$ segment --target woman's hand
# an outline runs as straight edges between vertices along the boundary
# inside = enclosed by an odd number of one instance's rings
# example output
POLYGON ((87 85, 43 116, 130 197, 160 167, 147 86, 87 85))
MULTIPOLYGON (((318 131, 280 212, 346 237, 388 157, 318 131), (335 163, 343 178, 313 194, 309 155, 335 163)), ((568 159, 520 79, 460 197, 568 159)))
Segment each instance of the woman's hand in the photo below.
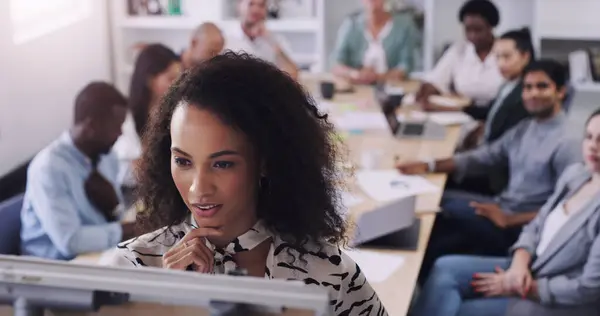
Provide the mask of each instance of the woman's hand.
POLYGON ((502 269, 500 267, 496 267, 496 273, 477 273, 473 276, 474 280, 471 284, 473 287, 475 292, 483 294, 486 297, 499 297, 508 296, 512 294, 512 293, 507 286, 506 277, 506 272, 502 269))
POLYGON ((202 273, 212 273, 214 266, 214 252, 206 246, 206 237, 218 236, 222 236, 222 232, 213 228, 199 228, 188 232, 178 244, 163 255, 163 267, 169 269, 185 271, 190 267, 193 270, 202 273))
POLYGON ((533 278, 530 271, 528 267, 524 267, 519 265, 515 266, 511 265, 511 267, 506 271, 505 276, 506 285, 511 293, 515 293, 524 298, 527 297, 533 282, 533 278))

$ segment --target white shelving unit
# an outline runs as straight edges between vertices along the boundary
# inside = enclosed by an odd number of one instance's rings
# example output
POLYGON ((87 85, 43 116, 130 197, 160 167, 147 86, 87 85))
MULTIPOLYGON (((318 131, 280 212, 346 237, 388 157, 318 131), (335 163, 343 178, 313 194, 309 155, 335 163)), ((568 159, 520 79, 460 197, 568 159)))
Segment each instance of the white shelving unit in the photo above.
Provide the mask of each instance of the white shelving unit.
MULTIPOLYGON (((172 16, 158 17, 152 17, 145 16, 141 17, 128 17, 122 20, 119 25, 123 29, 154 30, 185 30, 190 31, 196 28, 198 24, 197 20, 186 17, 176 17, 172 16)), ((280 20, 270 20, 266 23, 270 31, 277 32, 318 32, 318 20, 315 18, 296 18, 294 19, 288 19, 284 21, 280 20)), ((239 21, 232 19, 220 21, 221 26, 224 26, 225 32, 231 28, 239 26, 239 21)))
MULTIPOLYGON (((109 0, 111 16, 110 21, 113 43, 112 47, 113 67, 117 86, 124 92, 128 92, 130 77, 133 71, 134 55, 133 45, 142 42, 149 43, 158 42, 167 45, 177 52, 181 51, 188 45, 191 32, 201 23, 210 21, 218 25, 226 35, 239 28, 239 22, 236 15, 236 7, 237 0, 182 0, 182 16, 129 16, 127 12, 127 0, 109 0)), ((327 58, 325 43, 325 1, 333 0, 296 0, 283 2, 280 19, 268 20, 267 25, 270 31, 284 37, 290 44, 292 52, 291 58, 302 67, 320 71, 324 68, 327 58)))

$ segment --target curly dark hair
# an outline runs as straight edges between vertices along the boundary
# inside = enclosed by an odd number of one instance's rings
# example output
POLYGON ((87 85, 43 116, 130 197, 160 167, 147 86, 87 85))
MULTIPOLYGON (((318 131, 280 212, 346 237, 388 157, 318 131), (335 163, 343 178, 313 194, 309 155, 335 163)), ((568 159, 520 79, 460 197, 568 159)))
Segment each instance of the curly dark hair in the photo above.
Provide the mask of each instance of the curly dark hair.
POLYGON ((129 107, 133 115, 136 131, 139 136, 142 136, 144 130, 148 120, 149 110, 152 94, 148 83, 151 78, 165 71, 174 63, 179 61, 179 57, 169 48, 161 44, 151 44, 144 48, 136 59, 134 70, 131 80, 129 92, 129 107))
POLYGON ((487 0, 470 0, 463 4, 459 12, 459 21, 462 23, 467 15, 476 15, 482 17, 491 27, 495 27, 499 24, 500 20, 500 14, 497 8, 491 1, 487 0))
POLYGON ((265 184, 260 186, 257 209, 258 218, 263 220, 267 228, 293 246, 300 247, 309 242, 318 244, 322 241, 345 242, 346 224, 338 209, 340 197, 336 188, 340 175, 337 162, 339 147, 332 126, 326 116, 319 113, 314 101, 297 82, 271 64, 247 55, 228 52, 211 59, 187 71, 176 81, 162 101, 158 110, 152 113, 143 141, 144 150, 137 171, 139 184, 137 195, 145 209, 138 217, 145 231, 180 224, 187 218, 189 212, 172 179, 170 168, 170 153, 171 139, 169 129, 172 115, 179 103, 183 102, 212 112, 226 124, 242 132, 255 149, 262 164, 262 171, 266 176, 265 184))

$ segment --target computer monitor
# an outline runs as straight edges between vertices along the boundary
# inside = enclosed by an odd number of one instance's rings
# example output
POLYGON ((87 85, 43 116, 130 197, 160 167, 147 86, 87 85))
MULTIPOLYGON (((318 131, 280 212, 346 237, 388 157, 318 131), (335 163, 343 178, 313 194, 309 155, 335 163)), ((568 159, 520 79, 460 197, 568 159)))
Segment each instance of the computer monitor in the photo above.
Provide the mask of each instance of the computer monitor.
POLYGON ((44 315, 45 309, 52 309, 78 311, 95 311, 105 306, 122 305, 129 303, 154 303, 186 307, 209 308, 213 315, 231 315, 222 311, 238 308, 267 311, 277 314, 286 308, 310 311, 312 315, 329 315, 329 295, 325 289, 310 287, 299 281, 271 280, 260 278, 225 275, 212 275, 154 268, 121 268, 84 265, 26 257, 0 256, 0 304, 13 306, 15 315, 26 316, 44 315))

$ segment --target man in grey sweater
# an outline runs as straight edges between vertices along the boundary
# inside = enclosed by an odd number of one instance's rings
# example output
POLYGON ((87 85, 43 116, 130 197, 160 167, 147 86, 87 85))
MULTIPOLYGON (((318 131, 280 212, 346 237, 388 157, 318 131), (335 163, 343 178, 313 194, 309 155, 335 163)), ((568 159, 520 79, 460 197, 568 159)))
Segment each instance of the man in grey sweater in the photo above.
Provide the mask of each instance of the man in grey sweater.
POLYGON ((463 192, 445 192, 442 202, 442 214, 438 216, 426 255, 423 269, 425 273, 436 258, 442 255, 462 251, 466 251, 489 255, 505 252, 516 240, 522 226, 532 220, 536 215, 538 210, 553 192, 556 181, 566 167, 581 160, 580 145, 577 140, 568 136, 566 115, 562 109, 562 100, 565 94, 565 69, 553 60, 540 60, 532 63, 524 72, 523 90, 522 97, 527 110, 533 118, 524 120, 497 140, 473 150, 458 154, 448 159, 409 163, 397 166, 400 171, 406 174, 420 174, 429 172, 452 173, 459 178, 469 175, 479 175, 500 166, 508 166, 510 173, 510 180, 506 189, 497 196, 489 197, 463 192))

